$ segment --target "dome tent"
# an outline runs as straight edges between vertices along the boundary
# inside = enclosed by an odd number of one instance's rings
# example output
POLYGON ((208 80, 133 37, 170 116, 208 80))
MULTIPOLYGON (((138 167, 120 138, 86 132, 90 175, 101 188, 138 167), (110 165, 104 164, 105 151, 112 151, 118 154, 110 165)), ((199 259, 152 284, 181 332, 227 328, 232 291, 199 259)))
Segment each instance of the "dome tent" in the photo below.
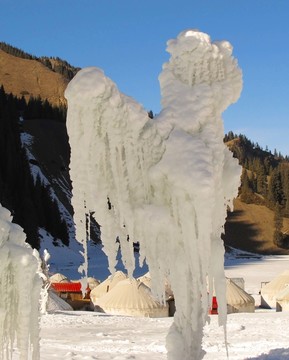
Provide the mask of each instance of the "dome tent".
MULTIPOLYGON (((151 284, 152 282, 151 277, 149 272, 148 272, 142 276, 138 277, 137 279, 147 286, 147 287, 151 289, 151 284)), ((171 286, 168 280, 166 279, 164 284, 166 301, 174 297, 173 292, 171 288, 171 286)))
POLYGON ((71 281, 64 275, 59 273, 57 273, 53 275, 49 278, 49 281, 52 283, 67 283, 71 281))
POLYGON ((279 292, 276 296, 276 310, 277 312, 284 311, 288 312, 289 310, 289 286, 285 286, 285 288, 279 292))
POLYGON ((288 284, 289 286, 289 270, 286 270, 271 281, 261 288, 261 307, 268 308, 275 308, 276 306, 276 297, 288 284))
POLYGON ((118 282, 122 280, 127 279, 127 275, 121 271, 116 271, 115 273, 111 275, 97 286, 90 292, 90 299, 94 305, 96 300, 104 295, 113 288, 118 282))
POLYGON ((73 308, 64 300, 60 297, 53 291, 48 291, 48 297, 47 302, 46 309, 48 313, 52 313, 56 311, 73 311, 73 308))
MULTIPOLYGON (((166 278, 165 282, 164 287, 165 285, 165 299, 167 303, 169 310, 169 315, 170 317, 174 316, 176 310, 174 296, 171 286, 168 280, 166 278)), ((149 272, 148 272, 142 276, 138 277, 138 280, 148 287, 150 290, 152 286, 152 282, 151 277, 149 272)))
MULTIPOLYGON (((100 281, 93 277, 88 277, 86 278, 87 284, 87 288, 88 286, 90 290, 94 289, 96 287, 100 284, 100 281)), ((73 283, 77 283, 80 282, 85 284, 85 278, 81 279, 77 279, 71 280, 73 283)))
POLYGON ((100 281, 96 279, 93 277, 88 277, 87 280, 88 287, 92 290, 100 284, 100 281))
POLYGON ((151 277, 149 272, 148 272, 143 275, 138 277, 137 280, 138 280, 144 284, 148 287, 150 288, 151 286, 151 277))
POLYGON ((141 282, 135 279, 127 279, 121 281, 111 290, 105 295, 97 300, 95 304, 97 308, 99 308, 105 312, 115 315, 120 315, 144 317, 168 317, 168 306, 160 304, 153 296, 149 288, 141 282))
POLYGON ((236 284, 232 280, 227 278, 226 280, 227 286, 226 292, 227 308, 227 312, 228 314, 232 313, 243 312, 254 312, 255 310, 255 299, 236 284))

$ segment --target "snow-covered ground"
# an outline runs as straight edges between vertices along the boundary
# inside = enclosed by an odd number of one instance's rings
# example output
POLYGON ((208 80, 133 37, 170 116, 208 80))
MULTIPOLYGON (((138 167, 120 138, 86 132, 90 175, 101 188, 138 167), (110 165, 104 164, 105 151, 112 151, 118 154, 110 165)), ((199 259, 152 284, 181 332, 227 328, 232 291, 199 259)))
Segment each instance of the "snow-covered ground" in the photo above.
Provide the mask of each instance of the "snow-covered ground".
MULTIPOLYGON (((69 312, 43 316, 41 323, 42 327, 41 338, 41 360, 60 359, 67 359, 82 360, 86 359, 117 360, 135 359, 140 360, 166 360, 165 338, 173 318, 152 319, 148 318, 136 318, 117 316, 106 316, 102 314, 90 312, 69 312)), ((289 336, 288 332, 289 320, 288 314, 271 312, 264 313, 258 311, 254 314, 236 314, 228 316, 228 329, 229 359, 233 360, 242 359, 264 359, 277 360, 289 358, 289 336)), ((210 325, 206 326, 203 347, 207 353, 203 359, 207 360, 226 359, 223 330, 218 325, 217 317, 212 315, 210 325)))
MULTIPOLYGON (((60 313, 44 315, 41 319, 41 360, 60 359, 71 359, 78 360, 82 359, 121 360, 133 359, 140 360, 166 360, 165 338, 173 318, 164 318, 156 319, 113 316, 92 312, 62 312, 60 313)), ((234 360, 248 359, 269 360, 289 359, 289 314, 256 308, 256 313, 228 314, 228 341, 229 359, 234 360)), ((270 281, 278 274, 289 268, 289 256, 271 256, 255 258, 226 258, 226 277, 243 277, 245 281, 245 290, 255 296, 257 306, 260 302, 259 290, 262 282, 270 281)), ((205 335, 203 341, 203 347, 206 352, 205 360, 226 359, 223 329, 218 326, 218 316, 211 316, 211 322, 205 328, 205 335)))

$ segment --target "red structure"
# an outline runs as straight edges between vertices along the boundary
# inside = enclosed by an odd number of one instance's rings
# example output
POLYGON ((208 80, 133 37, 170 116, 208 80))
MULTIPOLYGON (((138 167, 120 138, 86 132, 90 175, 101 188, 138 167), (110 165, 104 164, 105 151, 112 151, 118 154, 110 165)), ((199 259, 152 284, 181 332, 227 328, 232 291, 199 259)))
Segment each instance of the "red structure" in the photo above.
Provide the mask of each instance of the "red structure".
POLYGON ((77 293, 81 292, 81 284, 80 282, 76 282, 74 283, 51 283, 51 287, 57 292, 62 293, 77 293))
POLYGON ((86 289, 85 295, 83 298, 83 296, 81 288, 81 283, 79 282, 72 282, 68 283, 64 282, 62 283, 51 283, 51 287, 59 296, 67 301, 74 308, 80 306, 81 306, 81 302, 89 302, 90 300, 90 294, 91 290, 88 285, 86 289))
POLYGON ((213 296, 212 301, 212 305, 209 311, 209 314, 218 314, 218 305, 217 301, 216 296, 213 296))

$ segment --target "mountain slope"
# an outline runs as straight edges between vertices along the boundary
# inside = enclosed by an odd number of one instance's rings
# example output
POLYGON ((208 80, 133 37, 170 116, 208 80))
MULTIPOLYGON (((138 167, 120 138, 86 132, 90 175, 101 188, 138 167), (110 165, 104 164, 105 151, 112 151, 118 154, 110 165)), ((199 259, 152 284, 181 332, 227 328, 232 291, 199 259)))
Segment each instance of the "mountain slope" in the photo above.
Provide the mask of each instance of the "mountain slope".
MULTIPOLYGON (((289 254, 289 250, 283 249, 275 245, 273 241, 274 225, 274 212, 265 206, 263 205, 251 204, 247 204, 241 201, 238 197, 234 202, 234 212, 228 214, 228 217, 225 226, 225 233, 223 237, 226 246, 260 254, 289 254)), ((289 219, 284 217, 283 230, 285 232, 289 231, 289 219)))
POLYGON ((9 54, 0 49, 0 85, 3 85, 6 93, 11 93, 19 98, 23 96, 28 101, 31 96, 36 98, 39 96, 42 100, 47 99, 51 105, 59 106, 67 103, 64 97, 64 91, 69 81, 62 75, 51 70, 38 61, 34 60, 20 58, 9 54))

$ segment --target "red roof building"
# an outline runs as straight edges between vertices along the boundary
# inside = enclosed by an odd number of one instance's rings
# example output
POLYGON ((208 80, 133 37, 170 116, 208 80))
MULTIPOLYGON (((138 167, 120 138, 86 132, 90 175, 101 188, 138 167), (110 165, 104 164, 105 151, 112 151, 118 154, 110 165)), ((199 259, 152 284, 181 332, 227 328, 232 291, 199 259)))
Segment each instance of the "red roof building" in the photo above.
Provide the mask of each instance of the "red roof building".
POLYGON ((81 309, 89 304, 90 300, 90 288, 87 286, 84 298, 83 296, 81 288, 81 283, 79 282, 68 282, 66 283, 51 283, 51 288, 63 299, 70 304, 73 308, 73 309, 77 310, 81 309))
POLYGON ((79 282, 72 283, 74 282, 70 283, 51 283, 51 287, 57 292, 66 293, 77 293, 81 292, 81 283, 79 282))

